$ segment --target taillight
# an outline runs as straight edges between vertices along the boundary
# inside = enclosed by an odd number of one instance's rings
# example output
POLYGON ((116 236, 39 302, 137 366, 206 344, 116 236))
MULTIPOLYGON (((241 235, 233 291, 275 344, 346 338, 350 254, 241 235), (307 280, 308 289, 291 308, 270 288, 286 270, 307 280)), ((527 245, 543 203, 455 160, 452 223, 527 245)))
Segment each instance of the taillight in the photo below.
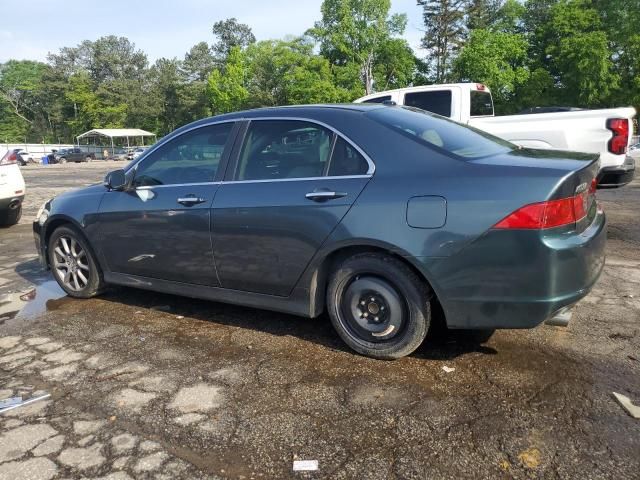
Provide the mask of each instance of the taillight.
POLYGON ((609 152, 619 155, 626 153, 629 139, 629 122, 627 119, 616 118, 607 120, 607 127, 613 134, 612 138, 609 140, 608 147, 609 152))
POLYGON ((496 224, 493 228, 500 229, 545 229, 574 224, 587 216, 589 205, 589 198, 594 195, 597 181, 594 179, 589 187, 572 197, 557 200, 553 200, 526 205, 512 213, 496 224))
POLYGON ((16 164, 17 162, 17 155, 15 152, 9 151, 4 155, 2 159, 0 159, 0 165, 7 165, 16 164))

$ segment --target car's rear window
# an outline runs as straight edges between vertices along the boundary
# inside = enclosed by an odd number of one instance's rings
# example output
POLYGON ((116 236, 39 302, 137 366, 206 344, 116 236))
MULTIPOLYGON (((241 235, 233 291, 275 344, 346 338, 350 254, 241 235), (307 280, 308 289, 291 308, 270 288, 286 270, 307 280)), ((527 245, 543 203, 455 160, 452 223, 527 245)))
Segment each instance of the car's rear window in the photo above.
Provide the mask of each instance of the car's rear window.
POLYGON ((490 93, 486 91, 480 91, 472 90, 470 93, 470 116, 492 116, 494 113, 493 103, 492 98, 490 93))
POLYGON ((430 113, 425 111, 408 107, 388 107, 374 110, 366 114, 371 118, 378 122, 395 130, 413 140, 428 147, 454 156, 461 159, 476 159, 504 153, 518 148, 511 143, 479 130, 430 113))
POLYGON ((388 95, 384 95, 386 96, 381 96, 368 99, 363 102, 364 103, 382 103, 386 101, 390 101, 392 96, 388 95))

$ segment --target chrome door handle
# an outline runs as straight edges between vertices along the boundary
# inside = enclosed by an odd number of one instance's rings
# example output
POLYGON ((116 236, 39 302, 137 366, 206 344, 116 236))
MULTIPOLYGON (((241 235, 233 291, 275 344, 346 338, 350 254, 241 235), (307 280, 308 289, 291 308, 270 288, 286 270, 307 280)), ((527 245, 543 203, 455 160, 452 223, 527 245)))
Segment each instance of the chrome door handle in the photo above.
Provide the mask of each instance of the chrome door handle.
POLYGON ((317 191, 310 192, 305 195, 306 198, 315 201, 323 201, 340 198, 347 196, 347 193, 341 192, 329 191, 319 190, 317 191))
POLYGON ((194 196, 187 196, 189 197, 186 197, 178 198, 176 202, 185 206, 191 206, 199 204, 204 203, 206 200, 202 198, 194 196))

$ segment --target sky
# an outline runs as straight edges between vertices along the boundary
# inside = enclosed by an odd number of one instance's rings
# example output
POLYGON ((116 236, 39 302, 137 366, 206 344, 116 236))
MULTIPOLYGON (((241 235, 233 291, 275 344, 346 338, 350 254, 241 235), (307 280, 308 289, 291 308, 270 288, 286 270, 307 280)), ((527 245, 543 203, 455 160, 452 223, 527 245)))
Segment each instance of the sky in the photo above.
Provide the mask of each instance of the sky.
MULTIPOLYGON (((148 55, 150 62, 162 57, 182 57, 195 44, 203 40, 212 43, 211 25, 216 21, 234 17, 250 26, 258 40, 281 38, 287 35, 300 35, 320 18, 320 0, 146 0, 0 0, 0 9, 2 20, 0 24, 0 63, 13 59, 45 60, 48 52, 57 52, 61 47, 75 46, 85 39, 94 40, 102 36, 114 35, 127 37, 148 55)), ((420 8, 415 0, 392 0, 392 13, 408 13, 408 26, 404 36, 413 48, 417 50, 422 34, 420 30, 422 21, 420 8)))

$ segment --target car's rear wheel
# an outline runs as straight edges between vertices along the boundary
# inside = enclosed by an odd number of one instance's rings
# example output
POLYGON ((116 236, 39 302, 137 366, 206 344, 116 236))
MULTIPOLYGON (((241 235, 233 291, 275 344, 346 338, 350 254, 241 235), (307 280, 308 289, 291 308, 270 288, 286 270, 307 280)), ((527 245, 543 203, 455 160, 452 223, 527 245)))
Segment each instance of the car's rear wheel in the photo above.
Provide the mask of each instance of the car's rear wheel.
POLYGON ((92 161, 92 157, 90 156, 86 156, 85 158, 85 162, 87 162, 87 163, 92 161))
POLYGON ((331 276, 327 291, 327 307, 333 325, 339 335, 352 349, 361 354, 380 359, 395 359, 408 355, 418 348, 425 338, 430 322, 430 289, 422 279, 401 261, 387 255, 375 253, 361 253, 348 258, 337 267, 331 276))
POLYGON ((64 226, 56 229, 50 237, 48 247, 49 263, 57 282, 68 295, 78 298, 89 298, 98 294, 104 287, 102 273, 91 249, 85 239, 75 228, 64 226))

